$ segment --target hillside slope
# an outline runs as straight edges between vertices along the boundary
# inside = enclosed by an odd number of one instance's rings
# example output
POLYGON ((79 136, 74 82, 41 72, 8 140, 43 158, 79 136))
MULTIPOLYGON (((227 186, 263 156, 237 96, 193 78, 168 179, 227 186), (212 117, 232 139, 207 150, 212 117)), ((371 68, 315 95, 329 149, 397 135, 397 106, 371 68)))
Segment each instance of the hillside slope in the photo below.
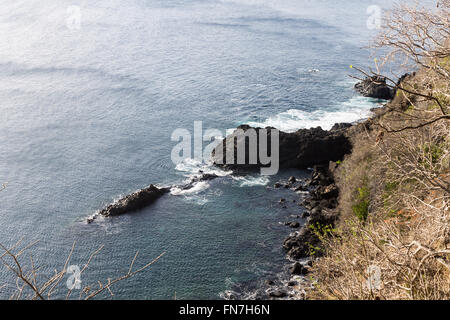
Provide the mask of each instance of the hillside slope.
MULTIPOLYGON (((402 87, 436 96, 438 91, 440 100, 427 99, 398 89, 394 99, 384 107, 374 111, 373 117, 365 122, 349 129, 348 133, 353 145, 353 150, 338 166, 333 174, 340 192, 338 210, 339 220, 329 236, 323 237, 323 257, 314 260, 310 275, 314 287, 308 293, 309 299, 450 299, 450 121, 448 117, 449 97, 448 82, 442 81, 427 82, 427 70, 422 69, 418 72, 404 77, 401 83, 402 87)), ((441 66, 446 70, 450 70, 450 58, 440 59, 441 66)))

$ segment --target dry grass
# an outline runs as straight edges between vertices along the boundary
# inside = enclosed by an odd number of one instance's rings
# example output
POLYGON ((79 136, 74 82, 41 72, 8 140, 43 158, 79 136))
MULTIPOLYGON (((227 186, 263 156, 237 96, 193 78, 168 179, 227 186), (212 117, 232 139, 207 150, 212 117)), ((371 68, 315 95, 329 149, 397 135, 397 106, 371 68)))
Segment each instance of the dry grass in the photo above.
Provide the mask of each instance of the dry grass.
MULTIPOLYGON (((326 255, 313 263, 311 275, 313 286, 308 293, 310 299, 450 299, 450 90, 450 41, 449 20, 450 0, 440 0, 435 11, 415 7, 399 6, 388 16, 385 27, 377 41, 377 46, 391 50, 384 62, 394 57, 402 56, 408 68, 420 68, 415 74, 407 77, 399 84, 389 78, 398 93, 393 101, 372 119, 357 127, 350 133, 354 147, 353 153, 347 157, 335 173, 341 196, 339 202, 340 220, 332 235, 323 239, 326 255)), ((357 69, 366 75, 378 75, 372 71, 367 72, 357 69)))
POLYGON ((450 217, 448 211, 448 201, 443 201, 436 205, 418 202, 414 206, 414 211, 398 213, 398 217, 386 220, 370 218, 364 226, 357 219, 347 220, 343 230, 327 241, 328 255, 313 266, 312 276, 316 282, 314 289, 310 292, 310 298, 319 299, 450 299, 450 251, 448 247, 448 227, 450 217), (374 267, 379 269, 379 281, 368 282, 371 270, 376 270, 374 267))
MULTIPOLYGON (((390 127, 408 124, 426 118, 432 117, 441 111, 429 107, 431 102, 423 102, 406 111, 390 112, 375 118, 370 122, 355 128, 352 137, 355 147, 353 153, 346 158, 335 173, 341 196, 339 200, 340 221, 333 235, 324 240, 326 256, 314 262, 311 275, 315 287, 308 293, 311 299, 450 299, 450 164, 450 121, 445 119, 418 129, 389 133, 379 130, 379 124, 390 127), (368 281, 373 271, 379 272, 379 282, 368 281)), ((399 105, 397 100, 391 107, 399 105)))

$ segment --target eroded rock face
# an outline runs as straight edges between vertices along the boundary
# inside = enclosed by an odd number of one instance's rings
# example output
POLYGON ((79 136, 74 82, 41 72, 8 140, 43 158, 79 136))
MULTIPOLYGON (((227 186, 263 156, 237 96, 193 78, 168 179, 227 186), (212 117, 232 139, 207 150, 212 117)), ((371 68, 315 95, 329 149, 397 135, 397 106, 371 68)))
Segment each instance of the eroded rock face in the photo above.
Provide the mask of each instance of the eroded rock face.
POLYGON ((169 188, 159 188, 153 185, 151 185, 148 187, 140 190, 128 195, 121 199, 109 205, 98 213, 104 216, 115 216, 130 212, 136 211, 141 209, 151 204, 162 196, 166 193, 169 192, 169 188))
MULTIPOLYGON (((341 160, 347 154, 351 152, 351 144, 345 133, 345 125, 343 129, 337 128, 332 131, 326 131, 319 127, 308 129, 301 129, 292 133, 288 133, 279 131, 279 168, 295 168, 304 169, 319 164, 328 164, 329 161, 336 161, 341 160)), ((247 125, 241 125, 219 145, 212 151, 212 160, 216 165, 225 167, 232 170, 249 170, 263 167, 260 160, 259 152, 259 136, 260 128, 253 128, 247 125), (256 164, 251 164, 248 157, 249 143, 250 140, 243 135, 250 129, 257 131, 257 148, 258 158, 256 164), (234 152, 236 160, 237 157, 238 141, 242 141, 245 145, 245 164, 227 163, 226 157, 227 151, 234 152), (232 150, 227 150, 227 146, 233 148, 232 150), (226 143, 233 141, 234 139, 234 143, 226 143)), ((268 148, 270 153, 270 149, 272 136, 270 128, 266 128, 268 132, 268 148)))
POLYGON ((386 78, 378 76, 372 76, 374 77, 369 77, 362 81, 355 84, 355 89, 362 95, 366 97, 370 97, 378 99, 392 100, 395 94, 395 90, 390 87, 386 84, 386 78))

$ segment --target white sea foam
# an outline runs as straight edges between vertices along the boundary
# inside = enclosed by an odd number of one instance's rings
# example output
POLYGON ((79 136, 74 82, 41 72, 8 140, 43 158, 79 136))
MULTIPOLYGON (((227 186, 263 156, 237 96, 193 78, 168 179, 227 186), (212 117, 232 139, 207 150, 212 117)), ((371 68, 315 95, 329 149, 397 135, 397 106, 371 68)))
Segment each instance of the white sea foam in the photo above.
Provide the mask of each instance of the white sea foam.
POLYGON ((192 177, 197 176, 201 173, 208 174, 214 174, 220 177, 226 176, 232 174, 232 171, 226 171, 212 165, 212 162, 205 163, 195 159, 188 158, 174 167, 178 171, 184 172, 187 176, 192 177))
POLYGON ((200 181, 193 184, 192 188, 187 189, 183 189, 178 187, 173 187, 169 192, 173 195, 190 195, 197 194, 209 188, 209 183, 205 181, 200 181))
POLYGON ((197 195, 189 195, 184 198, 186 201, 192 203, 196 205, 202 206, 209 202, 209 195, 204 194, 201 194, 197 195))
MULTIPOLYGON (((226 171, 212 165, 212 163, 207 163, 194 159, 186 159, 175 167, 176 170, 182 172, 187 178, 184 183, 190 183, 193 178, 197 178, 204 174, 212 174, 216 175, 220 177, 231 175, 233 171, 226 171)), ((182 195, 186 196, 193 195, 200 193, 204 191, 210 187, 210 184, 206 181, 199 181, 194 183, 192 187, 188 189, 184 189, 179 187, 175 187, 171 188, 170 193, 177 196, 182 195)))
POLYGON ((299 129, 317 127, 319 126, 328 131, 335 123, 346 122, 355 122, 369 117, 371 113, 370 109, 381 105, 380 100, 362 97, 355 97, 335 108, 331 109, 323 109, 315 111, 308 111, 293 109, 278 114, 269 118, 263 122, 248 122, 249 126, 260 127, 264 127, 271 126, 285 132, 293 132, 299 129))
POLYGON ((263 186, 267 185, 269 182, 269 178, 266 176, 255 176, 257 177, 251 176, 245 176, 247 177, 239 176, 232 176, 233 180, 239 181, 241 182, 240 186, 243 187, 263 186))

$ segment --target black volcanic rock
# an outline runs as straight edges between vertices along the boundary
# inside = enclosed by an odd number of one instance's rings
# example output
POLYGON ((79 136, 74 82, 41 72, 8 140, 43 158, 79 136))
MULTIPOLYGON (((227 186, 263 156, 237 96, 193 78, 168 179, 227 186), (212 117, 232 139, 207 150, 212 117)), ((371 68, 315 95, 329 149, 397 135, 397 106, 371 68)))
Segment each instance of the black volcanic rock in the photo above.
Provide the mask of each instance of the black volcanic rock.
POLYGON ((194 187, 196 183, 204 181, 209 181, 218 178, 218 175, 215 174, 203 173, 199 176, 193 177, 189 182, 183 185, 175 186, 183 190, 188 190, 194 187))
MULTIPOLYGON (((287 251, 288 255, 291 259, 299 259, 308 257, 312 252, 312 247, 315 255, 319 256, 323 253, 321 240, 316 231, 319 228, 327 226, 334 226, 338 220, 339 212, 335 209, 337 205, 337 198, 339 195, 339 190, 335 184, 333 176, 327 166, 315 166, 309 185, 316 188, 310 192, 310 196, 301 203, 309 212, 305 212, 303 218, 307 218, 306 223, 300 231, 290 234, 283 243, 283 248, 287 251)), ((300 273, 300 266, 297 264, 295 273, 300 273)))
POLYGON ((288 224, 288 226, 295 229, 300 227, 300 226, 299 222, 292 222, 288 224))
POLYGON ((390 87, 386 84, 386 78, 379 76, 374 76, 372 77, 368 77, 364 80, 355 84, 355 89, 362 95, 366 97, 370 97, 379 99, 392 100, 394 97, 395 91, 390 87))
MULTIPOLYGON (((171 187, 159 188, 153 185, 137 191, 128 195, 109 205, 97 213, 100 215, 107 216, 115 216, 139 210, 149 205, 150 205, 162 196, 170 191, 171 187)), ((219 177, 215 174, 204 173, 200 171, 200 175, 193 177, 189 182, 182 185, 174 186, 183 190, 188 190, 194 187, 196 183, 204 181, 210 181, 219 177)), ((88 218, 87 222, 92 223, 96 216, 88 218)))
MULTIPOLYGON (((327 131, 318 127, 309 129, 301 129, 292 133, 286 133, 279 130, 279 160, 280 168, 295 168, 304 169, 319 164, 327 164, 331 161, 335 161, 342 160, 345 155, 351 152, 352 145, 346 135, 344 130, 332 131, 327 131)), ((247 125, 240 125, 237 129, 215 148, 212 153, 212 160, 216 165, 225 167, 232 170, 252 170, 262 167, 259 156, 259 133, 262 128, 253 128, 247 125), (248 153, 249 147, 249 139, 245 137, 245 133, 250 129, 254 129, 258 133, 257 146, 258 157, 257 164, 250 164, 248 153), (233 150, 227 150, 231 153, 234 152, 236 160, 238 142, 244 143, 245 147, 245 164, 226 163, 227 145, 227 141, 231 141, 232 138, 234 143, 229 143, 233 150)), ((270 154, 271 138, 271 130, 268 130, 268 148, 270 154)), ((270 129, 276 130, 273 128, 265 128, 270 129)))
POLYGON ((328 167, 322 166, 314 166, 314 171, 312 175, 311 179, 308 184, 311 186, 327 186, 333 183, 333 178, 330 176, 328 167))
POLYGON ((278 298, 282 298, 287 296, 287 292, 283 290, 279 289, 271 291, 269 293, 270 298, 271 297, 278 298))
POLYGON ((297 262, 289 268, 291 274, 296 275, 306 275, 308 273, 308 269, 304 267, 301 263, 297 262))
POLYGON ((272 286, 275 285, 275 282, 272 280, 269 279, 265 281, 266 285, 272 286))
POLYGON ((105 208, 98 213, 105 216, 115 216, 139 210, 153 203, 154 202, 166 193, 169 192, 169 188, 158 188, 153 185, 151 185, 148 187, 140 190, 128 195, 121 199, 109 205, 105 208))
POLYGON ((339 196, 339 192, 338 188, 334 185, 330 185, 325 187, 321 186, 319 187, 314 191, 317 198, 328 200, 329 199, 336 198, 339 196))

